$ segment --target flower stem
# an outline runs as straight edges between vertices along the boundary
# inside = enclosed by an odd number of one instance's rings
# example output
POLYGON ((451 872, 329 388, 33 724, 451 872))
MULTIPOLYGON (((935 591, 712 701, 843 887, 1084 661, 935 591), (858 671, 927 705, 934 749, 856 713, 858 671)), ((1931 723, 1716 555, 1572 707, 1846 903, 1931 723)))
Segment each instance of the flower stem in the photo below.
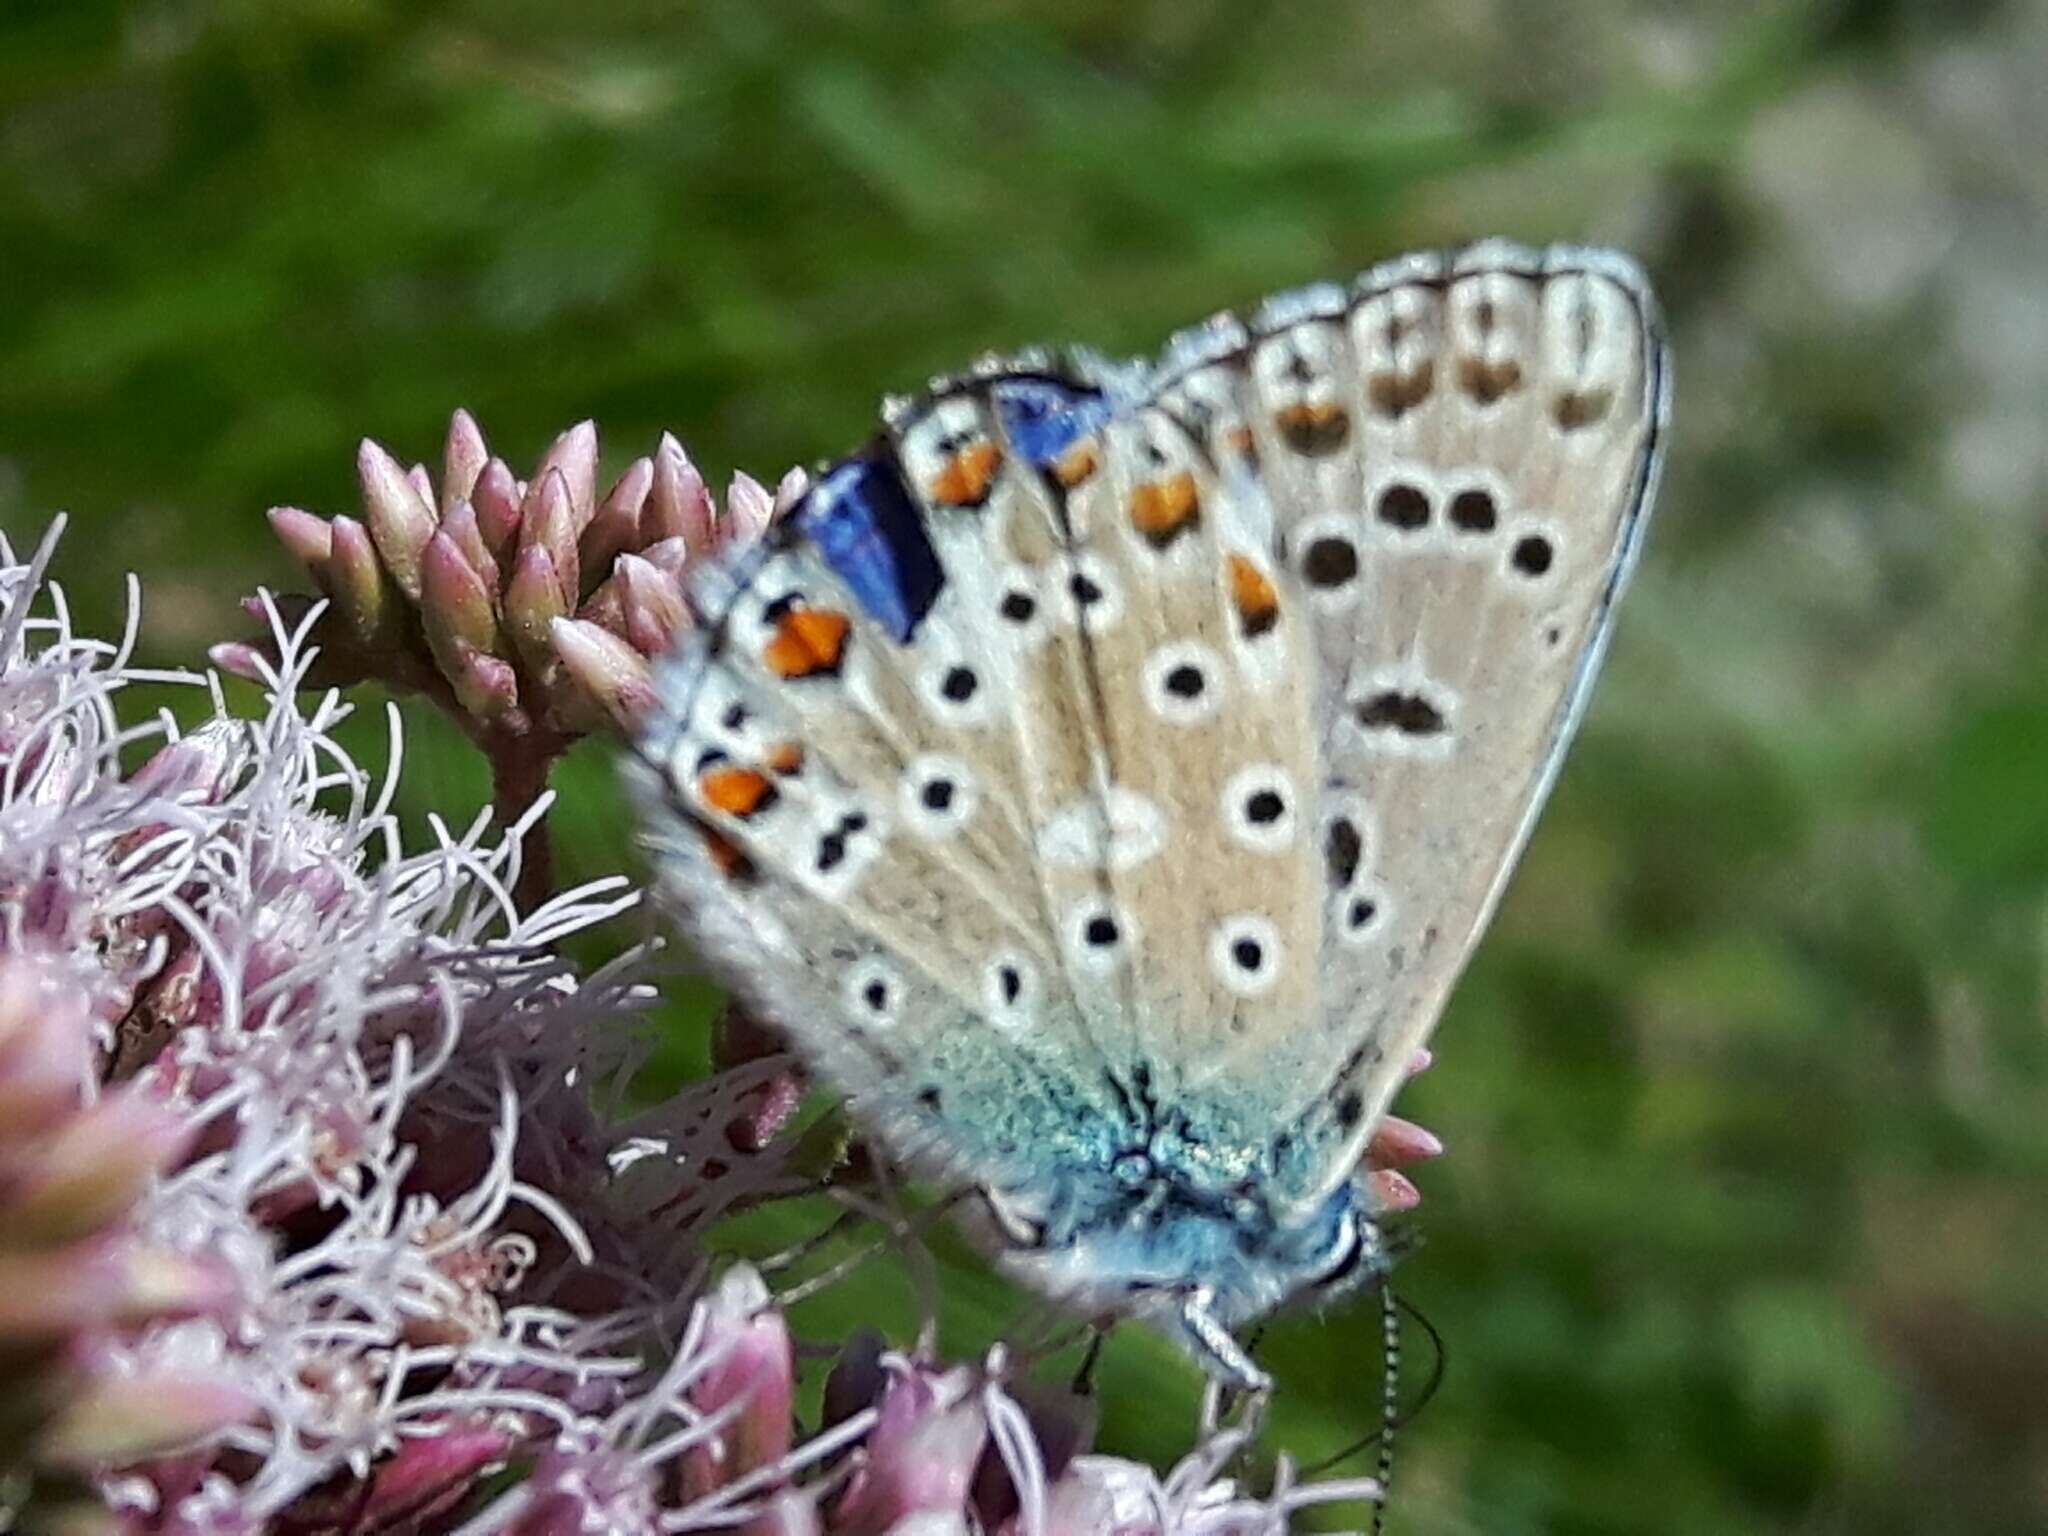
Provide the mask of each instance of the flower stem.
MULTIPOLYGON (((525 816, 548 786, 549 773, 560 748, 545 749, 529 736, 511 740, 500 739, 489 753, 493 778, 493 807, 501 825, 509 828, 525 816)), ((531 912, 548 899, 554 890, 551 833, 547 815, 535 818, 524 834, 514 894, 521 913, 531 912)))

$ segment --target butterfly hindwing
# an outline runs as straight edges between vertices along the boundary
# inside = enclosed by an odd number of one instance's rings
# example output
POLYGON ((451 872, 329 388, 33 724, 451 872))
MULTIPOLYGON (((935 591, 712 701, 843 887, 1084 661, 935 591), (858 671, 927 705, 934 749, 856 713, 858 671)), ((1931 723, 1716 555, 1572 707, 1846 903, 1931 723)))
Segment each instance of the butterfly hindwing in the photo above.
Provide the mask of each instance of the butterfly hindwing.
POLYGON ((1366 276, 1342 313, 1262 316, 1250 355, 1248 404, 1293 571, 1318 617, 1318 711, 1324 791, 1318 826, 1326 877, 1319 1014, 1304 1036, 1319 1113, 1366 1130, 1385 1108, 1497 901, 1575 725, 1648 504, 1666 383, 1649 300, 1633 268, 1596 254, 1490 246, 1448 260, 1416 257, 1366 276))

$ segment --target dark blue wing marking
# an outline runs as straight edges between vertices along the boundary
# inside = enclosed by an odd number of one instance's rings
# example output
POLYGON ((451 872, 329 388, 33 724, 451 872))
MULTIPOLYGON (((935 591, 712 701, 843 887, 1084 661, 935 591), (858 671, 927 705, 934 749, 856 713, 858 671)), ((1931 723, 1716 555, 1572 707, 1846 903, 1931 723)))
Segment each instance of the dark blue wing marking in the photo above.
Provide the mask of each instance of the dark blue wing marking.
POLYGON ((1005 378, 993 385, 990 394, 1004 438, 1015 452, 1039 468, 1049 467, 1073 442, 1098 428, 1112 414, 1108 401, 1096 391, 1047 379, 1031 378, 1005 378))
POLYGON ((867 611, 899 643, 907 643, 943 587, 944 575, 920 516, 892 463, 856 458, 827 470, 791 518, 867 611))

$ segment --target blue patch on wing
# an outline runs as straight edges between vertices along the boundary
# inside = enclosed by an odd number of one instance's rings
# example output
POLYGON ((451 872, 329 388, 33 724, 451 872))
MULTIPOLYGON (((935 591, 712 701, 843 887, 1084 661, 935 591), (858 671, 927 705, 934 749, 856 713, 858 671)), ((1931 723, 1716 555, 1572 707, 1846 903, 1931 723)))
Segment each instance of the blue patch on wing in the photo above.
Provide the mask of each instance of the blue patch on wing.
POLYGON ((1009 377, 993 385, 990 395, 1005 439, 1015 452, 1041 469, 1049 466, 1077 439, 1097 429, 1111 414, 1109 403, 1099 392, 1046 379, 1009 377))
POLYGON ((866 610, 899 643, 907 643, 942 588, 945 578, 920 516, 892 463, 859 458, 840 464, 824 474, 791 518, 866 610))

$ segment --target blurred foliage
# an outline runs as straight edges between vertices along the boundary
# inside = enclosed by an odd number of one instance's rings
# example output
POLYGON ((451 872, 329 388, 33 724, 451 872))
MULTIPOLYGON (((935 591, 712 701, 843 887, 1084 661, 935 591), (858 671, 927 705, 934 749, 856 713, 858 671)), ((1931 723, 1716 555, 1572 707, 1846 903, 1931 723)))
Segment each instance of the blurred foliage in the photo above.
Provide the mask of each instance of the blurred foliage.
MULTIPOLYGON (((2048 604, 2043 597, 2048 201, 2048 23, 2037 6, 1466 0, 1354 7, 1185 0, 555 6, 531 0, 155 0, 13 4, 0 10, 0 518, 21 537, 65 506, 75 519, 59 568, 88 622, 113 623, 124 568, 146 573, 145 652, 169 663, 239 629, 237 594, 297 579, 259 519, 271 502, 347 509, 357 435, 427 458, 453 405, 468 404, 515 463, 576 418, 596 416, 615 465, 673 426, 715 475, 834 454, 868 431, 874 399, 988 348, 1055 338, 1138 352, 1197 315, 1414 246, 1487 234, 1610 240, 1638 251, 1666 294, 1679 366, 1679 426, 1658 529, 1577 756, 1408 1108, 1446 1135, 1401 1285, 1448 1340, 1449 1379, 1406 1438, 1395 1529, 1422 1533, 2012 1530, 2048 1526, 2048 1223, 2048 911, 2048 604)), ((1372 1307, 1277 1324, 1262 1346, 1283 1380, 1274 1438, 1309 1460, 1370 1427, 1378 1385, 1372 1307)), ((1196 1384, 1164 1344, 1126 1331, 1105 1367, 1105 1439, 1162 1455, 1184 1442, 1196 1384)), ((564 875, 602 874, 630 859, 608 763, 585 748, 560 775, 564 875)), ((463 816, 486 797, 481 767, 435 722, 409 710, 408 805, 463 816)), ((970 1349, 1014 1315, 1016 1297, 948 1247, 948 1342, 970 1349)), ((801 1314, 822 1337, 867 1314, 912 1326, 905 1288, 872 1270, 801 1314)), ((697 1060, 710 994, 678 988, 667 1071, 697 1060)))

